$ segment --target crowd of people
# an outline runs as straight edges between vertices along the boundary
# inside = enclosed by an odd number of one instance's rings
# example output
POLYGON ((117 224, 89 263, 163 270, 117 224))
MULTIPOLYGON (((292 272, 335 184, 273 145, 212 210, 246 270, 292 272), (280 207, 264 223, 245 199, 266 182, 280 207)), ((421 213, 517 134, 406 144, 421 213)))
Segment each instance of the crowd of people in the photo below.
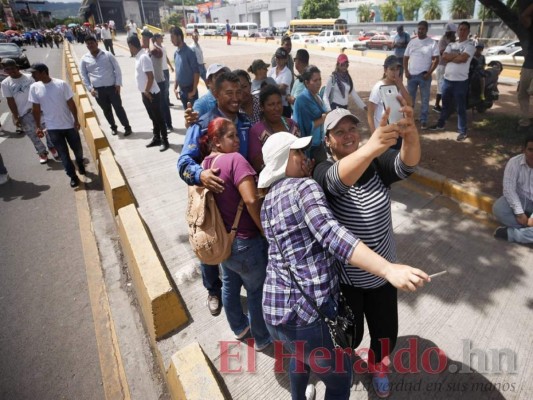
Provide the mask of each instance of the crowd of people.
MULTIPOLYGON (((209 312, 216 317, 224 307, 226 319, 237 340, 253 336, 256 351, 264 351, 275 339, 282 342, 288 352, 294 353, 297 342, 304 341, 304 352, 291 359, 289 372, 292 398, 301 399, 312 394, 310 354, 318 348, 330 349, 333 356, 313 371, 326 385, 326 398, 348 399, 352 380, 349 354, 335 351, 325 316, 335 319, 342 295, 355 314, 355 347, 362 341, 365 319, 371 339, 368 363, 375 392, 380 398, 389 396, 389 356, 394 349, 398 334, 397 290, 414 291, 430 279, 422 270, 397 263, 391 216, 390 185, 413 174, 421 156, 418 126, 426 130, 432 72, 438 71, 441 115, 435 129, 443 129, 453 100, 459 116, 457 141, 467 138, 464 97, 469 65, 475 53, 475 45, 468 41, 469 23, 449 24, 440 44, 427 39, 427 22, 419 22, 417 39, 399 38, 395 54, 385 58, 382 78, 375 84, 367 104, 359 97, 349 72, 349 58, 340 53, 335 68, 323 86, 322 71, 310 62, 309 52, 300 48, 293 59, 291 37, 285 37, 269 63, 255 59, 247 70, 232 70, 219 62, 206 67, 198 35, 193 34, 193 45, 186 44, 182 29, 173 26, 169 36, 176 50, 171 63, 162 44, 163 36, 143 29, 139 38, 131 26, 126 40, 135 64, 135 81, 153 128, 153 135, 146 147, 169 148, 168 133, 172 128, 169 70, 175 69, 174 95, 182 103, 188 128, 177 164, 179 175, 187 184, 207 187, 213 194, 228 232, 238 219, 230 257, 219 265, 200 264, 209 312), (396 99, 403 118, 389 123, 390 112, 378 88, 393 85, 400 94, 396 99), (366 113, 371 133, 368 142, 361 147, 361 121, 347 109, 350 99, 366 113), (413 105, 419 89, 422 105, 417 124, 413 105), (242 287, 247 291, 248 316, 243 310, 239 295, 242 287), (199 98, 198 91, 199 78, 204 80, 209 91, 199 98), (338 369, 338 358, 343 358, 345 368, 338 369)), ((32 141, 42 163, 49 153, 61 160, 74 188, 80 183, 67 148, 73 149, 78 173, 85 174, 76 109, 71 88, 63 81, 50 77, 45 64, 35 64, 31 69, 32 77, 21 74, 14 62, 2 60, 9 77, 1 86, 15 121, 32 141), (45 136, 47 147, 40 141, 45 136)), ((507 225, 494 234, 499 238, 523 242, 531 240, 533 193, 533 138, 526 138, 523 155, 511 160, 505 172, 505 195, 495 203, 495 215, 507 225)), ((122 73, 112 51, 99 49, 99 38, 90 34, 83 39, 88 51, 80 60, 80 72, 84 86, 102 109, 113 136, 119 133, 113 110, 127 137, 133 133, 121 99, 122 73)))

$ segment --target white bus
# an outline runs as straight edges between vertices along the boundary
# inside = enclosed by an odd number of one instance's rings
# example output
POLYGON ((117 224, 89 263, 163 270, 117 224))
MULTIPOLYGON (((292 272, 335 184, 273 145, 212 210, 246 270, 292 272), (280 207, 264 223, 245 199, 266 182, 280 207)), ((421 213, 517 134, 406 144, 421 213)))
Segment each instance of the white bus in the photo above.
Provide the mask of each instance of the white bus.
POLYGON ((231 24, 232 34, 233 36, 246 37, 250 37, 252 33, 253 34, 258 32, 258 27, 256 23, 253 23, 246 22, 242 23, 239 23, 231 24))
POLYGON ((221 23, 207 23, 206 25, 205 23, 205 28, 204 35, 207 36, 215 36, 219 34, 223 30, 225 34, 225 24, 221 23))

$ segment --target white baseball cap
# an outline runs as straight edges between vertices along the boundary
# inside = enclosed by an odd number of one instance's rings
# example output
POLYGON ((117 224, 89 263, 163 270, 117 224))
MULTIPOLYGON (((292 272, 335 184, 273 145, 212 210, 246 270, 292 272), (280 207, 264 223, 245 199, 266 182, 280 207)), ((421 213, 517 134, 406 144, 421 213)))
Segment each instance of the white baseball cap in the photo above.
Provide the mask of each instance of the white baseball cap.
POLYGON ((267 188, 277 181, 285 177, 285 172, 288 161, 289 154, 291 149, 305 149, 311 145, 312 136, 299 138, 288 132, 278 132, 269 137, 262 148, 263 158, 265 166, 259 175, 258 184, 258 188, 267 188))
POLYGON ((230 69, 224 65, 219 63, 214 63, 209 66, 206 73, 206 78, 207 80, 210 76, 211 75, 215 74, 221 70, 222 69, 226 69, 228 73, 229 71, 230 73, 230 69))

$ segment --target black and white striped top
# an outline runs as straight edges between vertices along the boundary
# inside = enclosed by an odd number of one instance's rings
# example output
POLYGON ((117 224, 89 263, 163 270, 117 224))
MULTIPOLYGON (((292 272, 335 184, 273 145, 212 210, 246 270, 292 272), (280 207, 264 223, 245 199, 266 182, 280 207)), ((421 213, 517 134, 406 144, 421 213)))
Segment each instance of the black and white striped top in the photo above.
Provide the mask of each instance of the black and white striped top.
MULTIPOLYGON (((346 186, 341 182, 338 171, 338 163, 331 158, 321 163, 315 168, 314 175, 315 180, 321 185, 327 197, 331 210, 339 222, 358 237, 370 248, 390 262, 396 262, 396 249, 393 234, 389 188, 392 183, 406 178, 415 171, 415 167, 409 167, 402 162, 398 150, 389 150, 373 161, 357 182, 352 186, 346 186)), ((386 280, 355 267, 337 262, 341 283, 363 288, 376 288, 385 284, 386 280)))

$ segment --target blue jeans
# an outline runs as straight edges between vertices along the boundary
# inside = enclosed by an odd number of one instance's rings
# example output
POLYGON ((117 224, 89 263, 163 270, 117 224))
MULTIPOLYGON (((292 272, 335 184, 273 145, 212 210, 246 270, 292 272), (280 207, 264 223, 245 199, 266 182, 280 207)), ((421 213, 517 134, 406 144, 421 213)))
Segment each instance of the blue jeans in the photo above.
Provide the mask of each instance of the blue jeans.
POLYGON ((187 88, 184 89, 186 90, 182 90, 180 86, 179 91, 179 96, 183 106, 183 109, 186 110, 187 108, 187 103, 190 102, 192 107, 193 106, 195 101, 198 100, 198 91, 196 91, 196 93, 192 98, 188 98, 188 94, 192 89, 191 87, 187 88))
MULTIPOLYGON (((526 243, 524 244, 533 243, 533 227, 524 227, 518 223, 512 209, 511 208, 505 197, 501 196, 493 205, 493 214, 501 224, 507 227, 508 238, 508 242, 526 243)), ((529 217, 533 214, 533 201, 526 199, 520 198, 526 215, 529 217)))
POLYGON ((83 165, 83 150, 80 137, 79 132, 73 128, 69 129, 48 129, 48 134, 61 159, 62 164, 68 176, 72 178, 77 177, 74 166, 70 158, 68 146, 72 149, 78 166, 83 165))
POLYGON ((458 132, 461 134, 466 134, 467 129, 466 108, 468 88, 469 80, 461 81, 451 81, 444 79, 442 90, 442 110, 438 122, 438 127, 443 127, 451 112, 452 106, 454 100, 457 109, 458 119, 458 132))
POLYGON ((416 95, 419 87, 420 88, 421 102, 421 110, 420 119, 421 123, 427 123, 429 110, 429 106, 431 83, 432 79, 430 78, 426 80, 423 77, 423 73, 416 75, 412 75, 407 81, 407 87, 408 91, 413 103, 413 109, 416 103, 416 95))
POLYGON ((200 266, 202 277, 203 286, 207 289, 210 296, 214 296, 221 297, 221 293, 222 283, 219 277, 219 269, 218 265, 210 265, 202 263, 201 262, 200 266))
POLYGON ((262 346, 272 341, 262 314, 262 292, 266 274, 266 268, 268 260, 266 239, 258 235, 256 238, 248 239, 235 238, 232 247, 232 252, 230 258, 222 263, 222 300, 229 325, 235 335, 239 335, 249 325, 257 346, 262 346), (240 296, 242 286, 246 288, 249 319, 243 312, 240 296))
MULTIPOLYGON (((328 328, 325 322, 319 318, 306 326, 298 326, 291 324, 284 324, 275 326, 267 324, 268 329, 273 339, 282 342, 286 352, 296 355, 290 358, 289 375, 291 386, 291 396, 293 400, 305 400, 305 390, 309 381, 311 366, 315 367, 313 371, 326 386, 325 399, 349 399, 352 376, 352 366, 349 355, 331 350, 334 348, 328 328), (324 349, 329 352, 330 357, 319 357, 320 351, 311 359, 312 350, 319 348, 324 349), (303 343, 303 351, 297 351, 298 347, 297 342, 303 343)), ((332 300, 321 307, 322 312, 331 317, 335 316, 336 312, 333 308, 336 304, 332 300)))

